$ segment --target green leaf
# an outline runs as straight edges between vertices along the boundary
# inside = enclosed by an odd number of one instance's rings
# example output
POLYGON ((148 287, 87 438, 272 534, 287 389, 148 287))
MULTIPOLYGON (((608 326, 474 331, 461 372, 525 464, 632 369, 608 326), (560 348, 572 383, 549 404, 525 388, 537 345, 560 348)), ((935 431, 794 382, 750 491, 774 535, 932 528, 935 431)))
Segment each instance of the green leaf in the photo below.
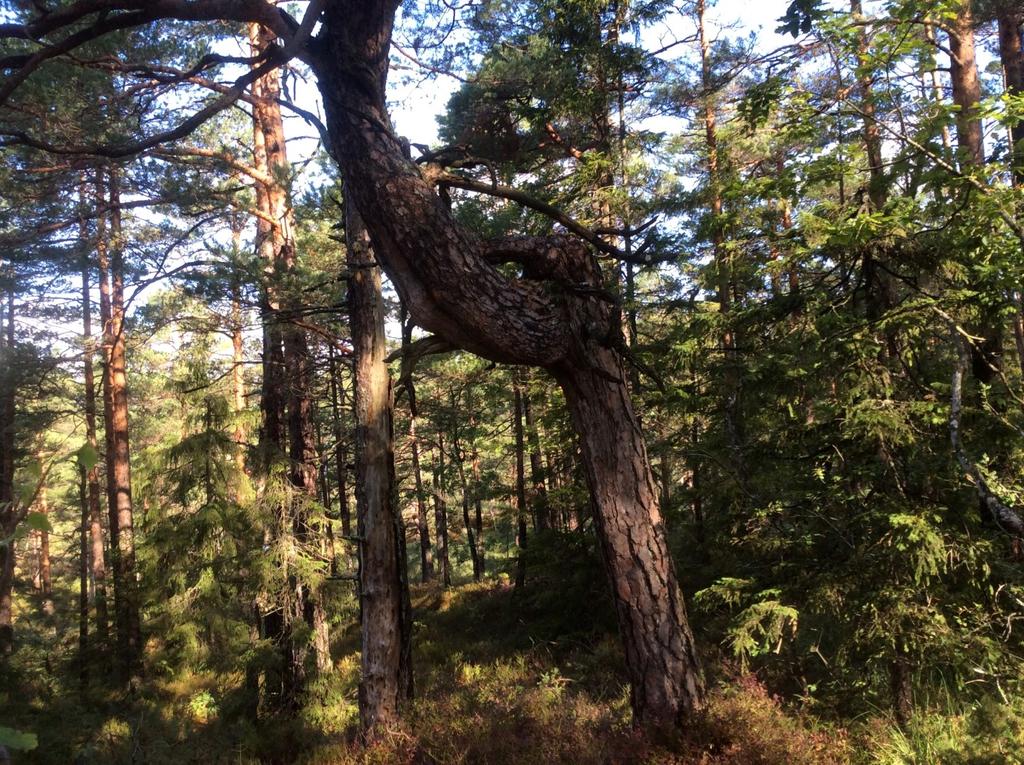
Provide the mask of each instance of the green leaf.
POLYGON ((85 470, 89 471, 96 466, 99 460, 99 455, 95 447, 88 443, 86 443, 75 453, 77 464, 85 470))
POLYGON ((27 751, 35 749, 38 745, 38 739, 36 734, 23 732, 10 728, 0 726, 0 745, 16 750, 20 750, 27 751))
POLYGON ((52 527, 46 514, 39 512, 31 512, 26 515, 25 521, 26 525, 30 528, 37 531, 52 531, 52 527))

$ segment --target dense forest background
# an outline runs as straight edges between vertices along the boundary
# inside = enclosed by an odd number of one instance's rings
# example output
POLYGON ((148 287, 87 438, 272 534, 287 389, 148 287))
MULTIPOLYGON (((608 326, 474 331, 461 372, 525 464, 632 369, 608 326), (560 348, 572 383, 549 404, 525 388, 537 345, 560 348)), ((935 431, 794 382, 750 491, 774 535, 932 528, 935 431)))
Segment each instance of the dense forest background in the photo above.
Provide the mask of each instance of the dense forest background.
POLYGON ((720 22, 705 0, 573 0, 266 3, 262 0, 69 1, 0 3, 0 747, 14 763, 846 763, 1007 763, 1024 761, 1024 510, 1024 9, 1017 0, 779 1, 776 49, 720 22), (390 56, 393 98, 454 86, 432 146, 396 139, 386 117, 383 74, 390 56))

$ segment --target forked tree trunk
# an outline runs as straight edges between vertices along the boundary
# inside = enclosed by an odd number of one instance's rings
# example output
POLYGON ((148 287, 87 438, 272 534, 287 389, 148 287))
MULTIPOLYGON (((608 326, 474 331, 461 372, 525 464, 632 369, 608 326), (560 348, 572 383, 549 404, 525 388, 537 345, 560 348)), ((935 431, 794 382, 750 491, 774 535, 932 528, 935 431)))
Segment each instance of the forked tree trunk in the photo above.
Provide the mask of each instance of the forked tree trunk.
POLYGON ((601 276, 595 260, 579 242, 567 236, 521 237, 483 243, 455 223, 449 209, 430 184, 436 169, 422 170, 410 161, 390 126, 384 93, 391 31, 398 0, 328 0, 312 59, 324 99, 331 151, 343 171, 348 199, 363 213, 378 258, 417 324, 457 346, 499 362, 541 366, 551 370, 564 388, 581 441, 609 579, 615 597, 631 681, 637 723, 675 724, 701 703, 703 685, 661 519, 652 473, 616 350, 622 334, 616 308, 603 297, 601 276), (511 261, 523 265, 522 278, 501 272, 494 263, 511 261))

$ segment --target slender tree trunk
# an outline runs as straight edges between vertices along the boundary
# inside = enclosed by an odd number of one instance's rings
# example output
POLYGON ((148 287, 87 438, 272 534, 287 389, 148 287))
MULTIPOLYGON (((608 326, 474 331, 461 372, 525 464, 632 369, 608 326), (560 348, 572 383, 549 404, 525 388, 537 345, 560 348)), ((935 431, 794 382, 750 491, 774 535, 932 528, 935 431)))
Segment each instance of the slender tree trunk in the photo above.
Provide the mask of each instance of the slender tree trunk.
POLYGON ((526 576, 527 526, 528 507, 526 498, 523 417, 524 407, 522 385, 516 371, 513 381, 514 404, 513 409, 513 426, 515 441, 515 453, 516 459, 515 468, 517 516, 517 542, 519 550, 517 561, 515 584, 516 590, 521 590, 525 585, 526 576))
POLYGON ((5 310, 0 309, 0 360, 5 362, 0 368, 0 538, 6 543, 0 546, 0 656, 6 656, 13 652, 14 646, 13 611, 13 589, 16 559, 15 526, 13 482, 14 468, 14 435, 16 407, 14 368, 12 364, 14 347, 14 307, 13 290, 8 290, 5 310))
POLYGON ((470 496, 470 487, 466 477, 465 467, 461 458, 457 465, 462 491, 462 511, 463 521, 467 536, 467 542, 470 552, 474 581, 480 581, 483 572, 480 563, 474 526, 471 519, 470 512, 471 501, 470 496))
POLYGON ((79 630, 78 643, 79 683, 80 693, 84 694, 88 687, 89 617, 90 521, 90 508, 88 496, 88 478, 86 469, 81 467, 79 479, 80 520, 79 535, 79 630))
POLYGON ((534 417, 528 388, 524 385, 521 394, 526 433, 530 448, 529 459, 530 463, 531 497, 536 519, 536 526, 538 530, 546 530, 551 528, 552 524, 543 468, 538 431, 534 417))
POLYGON ((359 704, 363 735, 372 740, 384 734, 398 722, 400 701, 408 692, 408 667, 402 667, 412 625, 405 622, 400 561, 403 553, 398 532, 401 526, 395 493, 391 379, 385 361, 385 311, 381 290, 381 277, 365 228, 358 212, 346 198, 346 236, 349 277, 348 294, 354 361, 354 389, 356 432, 356 499, 361 550, 362 642, 359 704))
MULTIPOLYGON (((54 608, 52 596, 52 569, 50 555, 50 540, 49 533, 45 528, 39 530, 39 590, 42 597, 42 609, 44 614, 52 615, 54 608)), ((49 506, 47 489, 45 485, 40 489, 37 504, 38 512, 49 519, 49 506)))
MULTIPOLYGON (((232 410, 235 420, 233 436, 234 442, 234 453, 239 483, 244 479, 246 468, 246 444, 247 434, 242 416, 246 408, 246 389, 244 369, 245 360, 244 349, 244 318, 242 306, 242 288, 240 275, 235 273, 232 277, 231 290, 230 325, 232 346, 232 366, 231 373, 232 395, 232 410)), ((239 216, 233 216, 231 221, 233 254, 236 259, 241 257, 242 222, 239 216)), ((236 491, 235 501, 240 500, 240 492, 236 491)))
MULTIPOLYGON (((105 644, 109 636, 108 629, 109 621, 106 579, 106 564, 101 512, 101 493, 98 464, 94 464, 85 474, 88 509, 88 523, 90 542, 90 562, 96 623, 96 637, 99 644, 105 644)), ((96 427, 97 407, 93 358, 95 350, 92 332, 92 308, 90 284, 91 266, 87 248, 88 236, 83 220, 80 230, 80 236, 83 246, 82 274, 83 368, 86 441, 98 458, 99 452, 96 427)), ((85 193, 83 189, 81 203, 85 204, 85 193)))
POLYGON ((733 469, 739 477, 744 475, 742 459, 743 424, 741 420, 740 379, 736 338, 731 318, 734 287, 732 255, 726 246, 723 228, 723 201, 719 165, 717 117, 714 99, 715 86, 712 75, 710 42, 706 34, 705 15, 705 0, 697 0, 695 9, 701 60, 701 81, 705 135, 706 164, 708 173, 709 197, 709 209, 711 220, 712 249, 717 278, 717 296, 723 324, 721 341, 724 357, 725 427, 727 440, 733 461, 733 469))
POLYGON ((339 517, 342 527, 342 535, 347 538, 351 536, 351 520, 348 499, 347 477, 348 473, 346 441, 342 419, 339 392, 339 375, 335 352, 333 345, 329 345, 329 367, 332 415, 335 443, 335 455, 337 490, 339 501, 339 517))
POLYGON ((446 484, 444 476, 444 450, 443 435, 439 429, 438 436, 438 462, 431 465, 435 519, 435 523, 438 557, 437 564, 440 568, 442 583, 444 587, 450 587, 452 583, 448 547, 446 484))
MULTIPOLYGON (((414 380, 411 371, 405 381, 405 386, 408 397, 410 413, 409 436, 417 512, 417 529, 420 547, 421 569, 421 581, 425 583, 431 581, 434 574, 432 549, 425 492, 423 486, 420 458, 420 446, 417 431, 418 407, 414 380)), ((401 309, 402 349, 404 354, 411 344, 412 322, 407 320, 406 310, 403 305, 401 309)))

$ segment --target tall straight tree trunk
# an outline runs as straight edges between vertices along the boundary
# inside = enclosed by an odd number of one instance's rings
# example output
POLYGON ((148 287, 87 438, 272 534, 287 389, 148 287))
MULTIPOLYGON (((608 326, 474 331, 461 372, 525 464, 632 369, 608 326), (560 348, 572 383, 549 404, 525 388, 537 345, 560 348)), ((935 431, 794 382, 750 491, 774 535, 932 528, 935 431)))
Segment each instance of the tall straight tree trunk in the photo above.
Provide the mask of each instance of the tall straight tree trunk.
POLYGON ((391 378, 386 364, 385 311, 381 289, 381 276, 361 216, 346 196, 346 239, 349 276, 348 301, 354 360, 354 391, 356 431, 356 494, 360 544, 362 613, 361 628, 362 642, 359 696, 360 718, 365 737, 372 740, 384 734, 398 722, 400 700, 409 694, 408 647, 411 643, 411 624, 407 622, 403 582, 404 550, 399 536, 405 538, 394 487, 393 406, 391 378))
MULTIPOLYGON (((1022 24, 1024 24, 1024 11, 1009 0, 1006 0, 996 8, 1000 58, 1004 73, 1005 91, 1009 96, 1024 96, 1024 44, 1022 44, 1022 24)), ((1015 186, 1024 186, 1024 119, 1018 119, 1009 126, 1009 134, 1011 145, 1010 164, 1015 186)))
MULTIPOLYGON (((39 590, 42 597, 43 612, 48 615, 53 614, 52 583, 52 569, 50 555, 50 539, 48 530, 44 528, 39 530, 39 590)), ((40 488, 37 503, 38 512, 48 519, 49 515, 48 489, 44 485, 40 488)))
POLYGON ((109 240, 98 248, 100 256, 101 308, 106 304, 104 319, 104 389, 107 474, 107 489, 111 534, 111 555, 114 569, 115 601, 119 663, 123 681, 130 684, 140 669, 141 634, 135 563, 126 372, 126 334, 124 324, 124 266, 119 194, 119 172, 112 165, 107 172, 107 185, 109 213, 109 240))
POLYGON ((332 414, 335 444, 335 458, 337 491, 339 498, 339 519, 341 523, 343 537, 351 537, 351 520, 348 496, 347 477, 348 473, 346 441, 342 419, 339 392, 339 375, 335 352, 333 345, 329 345, 329 365, 331 400, 332 414))
MULTIPOLYGON (((238 482, 243 480, 246 468, 246 441, 247 435, 242 416, 246 408, 246 395, 244 368, 245 361, 244 348, 244 318, 242 306, 242 295, 241 274, 234 272, 231 279, 231 288, 230 325, 232 348, 231 384, 232 390, 232 413, 235 419, 235 425, 233 434, 235 463, 238 471, 238 482)), ((240 216, 234 215, 231 219, 233 258, 237 261, 241 256, 242 221, 240 216)), ((236 489, 236 501, 240 500, 239 493, 236 489)))
MULTIPOLYGON (((868 163, 868 197, 874 210, 883 210, 888 200, 888 192, 883 163, 883 148, 870 67, 871 63, 869 45, 861 0, 850 0, 851 17, 859 24, 857 36, 858 85, 862 118, 863 144, 868 163)), ((868 247, 863 257, 863 278, 867 294, 866 303, 867 319, 873 324, 878 324, 892 304, 891 285, 883 266, 875 258, 873 248, 868 247)), ((884 332, 885 352, 892 359, 898 358, 898 348, 893 328, 886 328, 884 332)))
POLYGON ((523 391, 518 374, 514 372, 513 387, 513 425, 515 444, 515 475, 517 518, 517 543, 519 550, 517 558, 515 585, 516 590, 520 590, 525 586, 526 574, 526 554, 528 541, 527 536, 528 531, 527 526, 528 508, 526 495, 523 420, 523 391))
POLYGON ((571 236, 515 237, 483 242, 458 224, 432 184, 443 177, 443 168, 418 166, 409 159, 388 118, 385 93, 389 47, 397 0, 328 0, 324 7, 323 28, 311 58, 324 98, 330 150, 343 172, 348 200, 362 212, 378 257, 417 324, 454 345, 499 362, 544 367, 553 373, 566 394, 582 444, 582 453, 632 683, 635 720, 642 724, 678 724, 702 703, 703 683, 667 543, 650 464, 629 396, 626 374, 615 350, 621 342, 620 313, 595 294, 604 283, 596 257, 580 242, 571 236), (586 292, 554 290, 543 282, 553 280, 591 285, 586 292), (509 261, 523 266, 522 276, 508 274, 495 266, 509 261))
POLYGON ((452 583, 448 545, 447 509, 444 453, 444 440, 442 432, 438 430, 438 461, 431 465, 437 548, 437 564, 440 569, 442 583, 443 587, 450 587, 452 583))
POLYGON ((526 433, 530 448, 529 459, 530 463, 531 497, 538 531, 549 529, 552 525, 543 468, 538 430, 533 414, 528 387, 524 386, 521 394, 526 433))
POLYGON ((0 370, 0 534, 8 542, 0 547, 0 656, 10 655, 14 648, 13 609, 13 590, 16 560, 16 544, 14 538, 16 520, 13 503, 14 449, 14 435, 16 406, 14 370, 12 361, 15 341, 13 291, 8 291, 6 305, 0 307, 0 358, 4 363, 0 370))
POLYGON ((84 694, 88 686, 89 620, 89 611, 90 531, 90 509, 88 497, 88 480, 86 468, 81 467, 79 473, 80 524, 79 529, 79 628, 78 643, 79 685, 80 693, 84 694))
MULTIPOLYGON (((106 578, 106 565, 101 512, 101 493, 98 464, 93 464, 85 473, 90 548, 89 561, 91 578, 93 585, 93 604, 95 611, 97 641, 102 644, 106 643, 109 637, 108 629, 109 621, 106 578)), ((80 238, 83 245, 82 268, 83 374, 86 441, 98 458, 99 452, 96 427, 97 410, 94 366, 93 361, 95 350, 92 332, 91 264, 88 252, 88 233, 83 219, 80 225, 80 238)), ((85 193, 83 188, 80 201, 85 206, 85 193)))
POLYGON ((744 473, 742 458, 743 424, 741 420, 740 381, 737 344, 731 317, 734 287, 734 271, 731 254, 725 243, 723 228, 723 200, 719 164, 717 117, 714 99, 714 85, 711 67, 711 47, 705 24, 705 0, 696 0, 695 11, 701 59, 701 82, 705 139, 706 167, 708 175, 709 210, 711 218, 712 250, 717 280, 717 297, 723 324, 721 343, 724 356, 724 421, 727 442, 732 455, 733 469, 741 480, 744 473))
MULTIPOLYGON (((281 313, 296 314, 299 307, 292 298, 281 299, 276 289, 297 267, 294 234, 294 218, 287 178, 290 174, 280 103, 281 91, 280 73, 276 70, 263 76, 255 87, 253 112, 256 165, 271 180, 258 184, 257 202, 261 207, 263 225, 261 247, 265 265, 269 262, 272 277, 267 286, 271 320, 281 340, 271 334, 271 361, 279 360, 284 366, 271 377, 271 401, 276 413, 265 412, 275 420, 285 413, 289 462, 288 479, 293 489, 286 520, 281 526, 280 533, 294 536, 295 547, 309 556, 318 548, 311 517, 317 494, 315 441, 309 390, 312 383, 312 364, 305 330, 293 323, 280 326, 281 313)), ((288 573, 289 592, 284 605, 284 632, 282 643, 286 660, 284 703, 293 709, 297 708, 307 680, 306 659, 311 646, 318 672, 323 673, 330 669, 329 636, 321 595, 291 569, 288 573), (304 622, 311 632, 311 645, 290 637, 297 625, 304 622)), ((264 55, 274 44, 274 34, 258 25, 250 25, 250 42, 254 55, 264 55)), ((284 437, 280 423, 274 423, 275 434, 284 437)), ((275 442, 279 454, 284 440, 275 442)))
MULTIPOLYGON (((972 0, 960 0, 957 16, 949 28, 950 72, 953 102, 958 108, 956 119, 959 158, 961 170, 966 173, 976 172, 985 164, 985 157, 982 121, 978 110, 981 97, 981 86, 976 57, 972 0)), ((972 374, 982 384, 990 384, 1001 366, 1002 346, 1001 319, 988 308, 981 307, 979 325, 972 332, 983 339, 971 343, 972 374)))
MULTIPOLYGON (((420 461, 420 446, 417 431, 418 410, 415 385, 411 369, 404 383, 408 397, 410 413, 409 436, 417 513, 417 529, 420 547, 421 569, 421 582, 425 583, 431 581, 434 574, 432 548, 429 526, 426 498, 423 485, 420 461)), ((404 305, 401 310, 402 342, 403 356, 411 345, 412 323, 407 320, 404 305)))

